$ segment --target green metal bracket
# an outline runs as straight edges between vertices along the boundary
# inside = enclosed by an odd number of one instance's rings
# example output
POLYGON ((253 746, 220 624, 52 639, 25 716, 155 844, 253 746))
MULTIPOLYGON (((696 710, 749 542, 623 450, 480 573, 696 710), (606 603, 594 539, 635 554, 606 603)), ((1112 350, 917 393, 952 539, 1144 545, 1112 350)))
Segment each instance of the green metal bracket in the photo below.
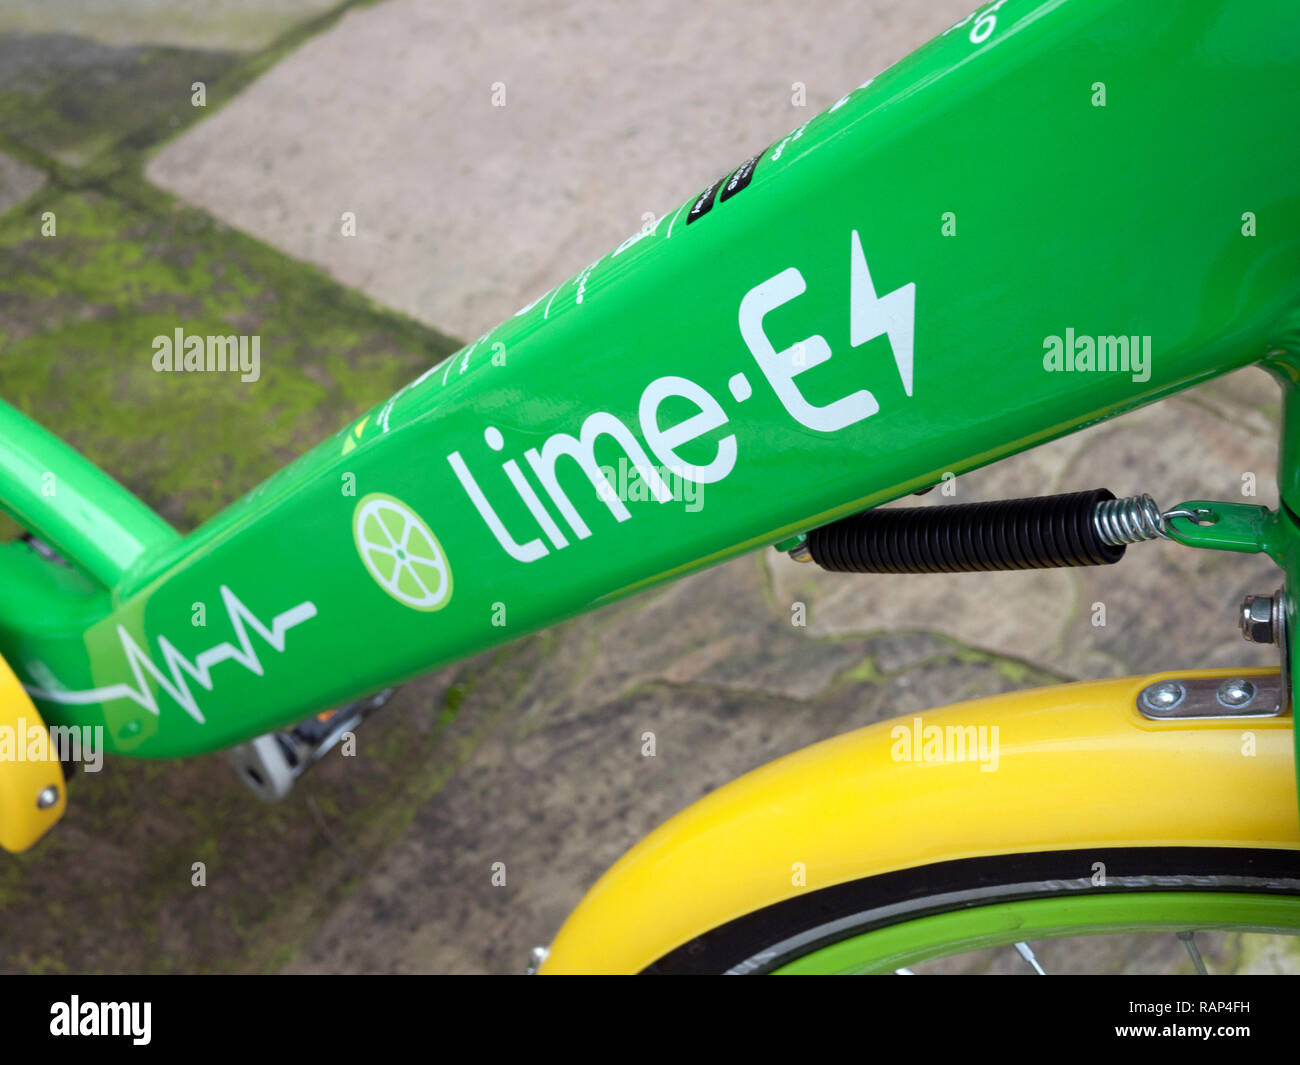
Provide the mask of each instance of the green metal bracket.
POLYGON ((1278 514, 1264 506, 1196 500, 1182 503, 1165 514, 1167 532, 1174 541, 1191 547, 1245 553, 1266 553, 1282 566, 1284 554, 1278 514))

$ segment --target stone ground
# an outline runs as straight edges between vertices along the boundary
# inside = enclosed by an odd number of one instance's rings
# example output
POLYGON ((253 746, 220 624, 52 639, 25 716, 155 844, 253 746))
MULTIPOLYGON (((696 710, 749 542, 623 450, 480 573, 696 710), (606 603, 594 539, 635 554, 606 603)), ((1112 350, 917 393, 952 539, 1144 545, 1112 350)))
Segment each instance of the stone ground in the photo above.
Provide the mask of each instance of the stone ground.
POLYGON ((930 0, 926 4, 749 2, 741 12, 726 5, 630 0, 552 3, 506 0, 461 4, 392 0, 353 11, 275 66, 255 87, 169 145, 145 170, 149 179, 300 258, 322 265, 333 277, 423 321, 471 340, 636 232, 647 212, 657 216, 687 200, 716 175, 775 140, 966 14, 969 0, 930 0), (358 218, 356 238, 341 237, 339 216, 348 210, 358 218), (792 107, 795 82, 806 87, 806 107, 792 107), (493 85, 504 85, 505 107, 493 107, 493 85))
MULTIPOLYGON (((100 5, 22 0, 0 13, 0 395, 64 436, 184 529, 196 525, 300 451, 616 243, 640 225, 963 15, 969 2, 748 3, 743 10, 690 3, 422 4, 407 0, 328 7, 318 0, 192 4, 119 0, 100 5), (149 369, 150 338, 181 317, 191 332, 258 331, 283 354, 255 389, 159 380, 149 369), (358 237, 338 238, 341 212, 357 213, 358 237), (38 235, 46 211, 58 218, 58 240, 38 235), (505 83, 507 107, 489 106, 493 82, 505 83), (807 110, 791 106, 794 82, 806 84, 807 110), (190 104, 196 80, 205 81, 208 107, 190 104)), ((657 822, 739 773, 818 739, 895 714, 1050 681, 1197 665, 1269 663, 1271 655, 1235 640, 1232 611, 1243 593, 1273 589, 1277 574, 1258 560, 1146 545, 1138 562, 1098 570, 906 578, 832 578, 769 551, 737 560, 408 684, 364 731, 358 758, 327 760, 285 803, 268 809, 246 795, 219 756, 182 763, 119 762, 75 783, 66 822, 30 853, 0 864, 0 971, 517 972, 604 868, 657 822), (638 756, 643 730, 659 735, 658 758, 638 756), (209 887, 189 887, 192 861, 208 863, 209 887), (790 625, 792 602, 807 603, 807 628, 790 625), (506 887, 488 882, 495 861, 508 866, 506 887)), ((1250 370, 960 479, 957 502, 1107 485, 1120 494, 1151 489, 1163 500, 1240 496, 1244 474, 1256 476, 1260 503, 1273 504, 1276 387, 1250 370)), ((1100 939, 1068 956, 1046 947, 1053 969, 1188 968, 1176 945, 1100 939)), ((1289 954, 1221 938, 1205 944, 1215 966, 1253 970, 1295 967, 1289 954)), ((1005 971, 1022 961, 982 955, 947 963, 948 970, 1005 971)))

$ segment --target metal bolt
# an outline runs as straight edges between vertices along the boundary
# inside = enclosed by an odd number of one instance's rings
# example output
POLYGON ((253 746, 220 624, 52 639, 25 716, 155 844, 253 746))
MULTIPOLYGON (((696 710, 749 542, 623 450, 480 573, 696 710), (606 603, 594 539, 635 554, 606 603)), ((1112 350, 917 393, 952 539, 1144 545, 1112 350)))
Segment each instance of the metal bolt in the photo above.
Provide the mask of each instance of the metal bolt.
POLYGON ((1254 699, 1257 691, 1255 685, 1247 680, 1235 678, 1226 681, 1220 686, 1217 692, 1218 699, 1223 705, 1235 708, 1247 705, 1254 699))
POLYGON ((1277 635, 1280 630, 1278 622, 1279 601, 1272 596, 1256 595, 1247 595, 1243 601, 1241 611, 1241 629, 1243 637, 1248 641, 1260 644, 1273 644, 1277 642, 1277 635))
POLYGON ((49 809, 56 805, 59 800, 59 789, 55 786, 51 785, 42 789, 38 795, 36 805, 39 810, 44 810, 49 809))
POLYGON ((1180 704, 1187 693, 1183 685, 1175 681, 1163 681, 1152 685, 1143 691, 1142 696, 1143 701, 1153 710, 1164 711, 1170 710, 1180 704))
POLYGON ((813 561, 810 545, 806 539, 788 552, 790 558, 798 562, 804 563, 813 561))

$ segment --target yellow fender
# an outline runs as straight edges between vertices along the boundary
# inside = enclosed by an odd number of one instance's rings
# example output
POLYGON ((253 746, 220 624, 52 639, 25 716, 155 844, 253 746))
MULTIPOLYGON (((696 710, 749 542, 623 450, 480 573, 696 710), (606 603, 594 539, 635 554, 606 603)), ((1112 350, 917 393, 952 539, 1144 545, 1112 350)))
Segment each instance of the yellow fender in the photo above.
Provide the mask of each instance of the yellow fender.
POLYGON ((727 922, 799 894, 878 874, 949 860, 1032 851, 1134 846, 1224 846, 1300 849, 1291 717, 1149 721, 1135 707, 1140 690, 1163 678, 1258 676, 1268 672, 1201 670, 1082 683, 1006 694, 883 722, 822 742, 773 762, 722 787, 669 820, 631 849, 599 880, 559 931, 540 973, 636 973, 676 948, 727 922), (975 742, 959 760, 950 748, 944 761, 927 757, 926 739, 934 726, 975 742))
POLYGON ((0 848, 13 852, 23 851, 34 843, 60 819, 66 806, 65 783, 61 765, 52 750, 46 725, 7 663, 0 657, 0 848))

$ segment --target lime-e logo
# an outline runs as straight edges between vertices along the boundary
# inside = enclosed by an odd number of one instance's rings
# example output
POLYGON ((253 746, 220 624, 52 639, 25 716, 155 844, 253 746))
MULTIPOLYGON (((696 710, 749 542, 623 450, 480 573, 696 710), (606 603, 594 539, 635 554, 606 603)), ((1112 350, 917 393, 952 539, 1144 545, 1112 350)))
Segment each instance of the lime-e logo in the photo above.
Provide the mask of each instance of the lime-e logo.
POLYGON ((353 514, 353 534, 358 553, 368 572, 385 592, 403 604, 414 609, 429 612, 442 609, 450 600, 453 588, 452 572, 439 541, 424 521, 409 507, 394 497, 381 493, 370 493, 358 502, 353 514))
MULTIPOLYGON (((596 456, 597 443, 617 442, 652 499, 664 505, 682 497, 669 490, 658 470, 662 468, 699 485, 723 482, 736 466, 739 451, 736 433, 715 437, 716 449, 706 464, 687 464, 677 451, 730 424, 721 402, 698 382, 671 374, 649 382, 635 407, 641 438, 619 416, 600 410, 585 417, 575 435, 558 431, 523 456, 545 494, 543 499, 517 459, 502 461, 500 468, 534 523, 511 530, 458 449, 446 457, 464 491, 502 549, 518 562, 531 563, 570 546, 569 536, 556 519, 557 513, 579 541, 594 534, 560 481, 557 465, 562 458, 576 463, 617 522, 626 522, 632 516, 596 456), (695 411, 683 420, 664 426, 660 407, 670 401, 689 403, 695 411), (663 466, 654 467, 641 439, 663 466)), ((807 287, 802 273, 792 265, 752 287, 739 302, 738 323, 741 338, 783 407, 802 427, 821 433, 835 433, 877 414, 881 406, 871 391, 858 389, 822 406, 808 400, 795 378, 833 359, 830 344, 821 334, 812 334, 778 352, 763 328, 766 315, 802 297, 807 287)), ((848 328, 849 346, 856 348, 878 337, 887 337, 905 395, 912 397, 916 283, 908 282, 880 296, 870 273, 858 230, 850 231, 848 328)), ((735 372, 726 383, 734 401, 744 404, 755 392, 745 372, 735 372)), ((482 438, 491 452, 502 453, 506 441, 499 427, 488 425, 482 438)))

